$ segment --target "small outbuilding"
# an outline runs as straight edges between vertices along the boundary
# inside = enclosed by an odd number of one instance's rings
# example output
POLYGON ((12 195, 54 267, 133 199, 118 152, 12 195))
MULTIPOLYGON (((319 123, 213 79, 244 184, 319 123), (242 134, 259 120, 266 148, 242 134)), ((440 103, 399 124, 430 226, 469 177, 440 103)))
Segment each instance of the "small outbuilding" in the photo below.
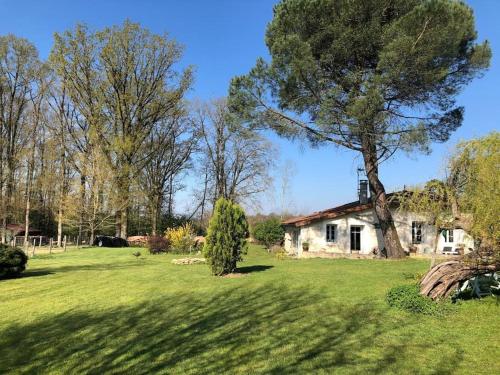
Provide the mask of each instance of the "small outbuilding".
MULTIPOLYGON (((24 236, 25 234, 25 225, 23 224, 7 224, 7 234, 11 236, 11 237, 24 236)), ((42 234, 41 230, 29 227, 28 232, 28 236, 39 236, 42 234)))

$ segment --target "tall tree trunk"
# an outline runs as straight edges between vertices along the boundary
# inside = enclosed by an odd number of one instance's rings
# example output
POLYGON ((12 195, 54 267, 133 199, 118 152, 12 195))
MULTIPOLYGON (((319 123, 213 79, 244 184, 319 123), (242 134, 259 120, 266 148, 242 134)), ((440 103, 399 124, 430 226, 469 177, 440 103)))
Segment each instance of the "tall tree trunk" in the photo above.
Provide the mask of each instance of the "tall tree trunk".
POLYGON ((121 212, 121 222, 120 237, 124 239, 128 238, 127 237, 128 229, 128 207, 125 207, 121 212))
POLYGON ((122 214, 120 209, 119 209, 115 211, 115 237, 121 237, 121 226, 122 214))
POLYGON ((28 248, 29 232, 30 219, 29 221, 30 214, 31 202, 31 189, 32 185, 33 173, 35 165, 35 151, 36 143, 34 140, 33 142, 30 159, 27 170, 27 176, 25 202, 26 203, 25 210, 25 229, 24 242, 25 252, 28 248))
MULTIPOLYGON (((65 177, 65 173, 64 169, 63 170, 62 175, 61 188, 59 196, 58 208, 57 221, 57 246, 62 248, 63 232, 63 221, 64 209, 65 187, 65 183, 64 181, 65 177)), ((63 162, 62 168, 64 168, 65 168, 64 164, 63 162)))
POLYGON ((5 212, 3 217, 3 221, 2 226, 3 224, 2 239, 2 243, 7 244, 7 225, 11 219, 13 215, 13 204, 14 182, 14 161, 12 157, 7 157, 7 176, 5 198, 5 212))
POLYGON ((226 197, 226 183, 227 183, 225 174, 226 164, 225 154, 226 150, 226 139, 224 134, 225 124, 222 120, 216 124, 216 164, 215 168, 216 172, 216 200, 221 197, 226 197))
POLYGON ((172 174, 169 178, 169 187, 168 206, 168 216, 172 218, 173 212, 173 176, 172 174))
POLYGON ((61 137, 60 142, 61 140, 60 146, 62 150, 61 155, 61 171, 60 182, 61 186, 60 187, 58 207, 57 224, 57 246, 60 247, 62 246, 63 234, 63 223, 64 209, 64 205, 66 190, 66 162, 64 146, 64 133, 61 129, 61 137))
POLYGON ((84 220, 86 203, 85 199, 86 197, 86 192, 85 188, 86 180, 86 176, 82 173, 80 177, 80 213, 79 221, 78 230, 80 241, 82 241, 83 229, 84 220))
POLYGON ((400 258, 406 256, 401 245, 389 207, 384 186, 380 180, 378 174, 378 162, 376 149, 368 136, 364 136, 363 143, 363 158, 371 192, 371 199, 374 207, 375 213, 378 219, 384 240, 384 244, 388 258, 400 258))
POLYGON ((93 245, 94 240, 95 236, 95 227, 93 222, 91 222, 90 225, 90 233, 89 244, 92 245, 93 245))
POLYGON ((4 155, 3 147, 4 139, 4 127, 2 119, 2 116, 0 116, 0 215, 2 220, 0 230, 0 241, 3 245, 5 242, 6 222, 5 215, 4 188, 3 180, 4 162, 3 163, 4 155))
POLYGON ((208 186, 208 167, 205 172, 204 187, 201 205, 201 207, 200 222, 203 223, 204 217, 205 206, 206 202, 208 186))
POLYGON ((30 213, 31 194, 29 186, 28 189, 26 193, 26 197, 25 218, 25 227, 24 242, 24 246, 26 252, 28 248, 29 232, 29 227, 30 223, 29 219, 30 213))
POLYGON ((120 231, 120 238, 126 239, 128 235, 128 220, 130 200, 130 187, 129 176, 127 175, 121 179, 120 192, 121 192, 120 196, 122 204, 121 211, 121 217, 120 222, 121 226, 120 231))
POLYGON ((151 219, 152 220, 151 225, 152 231, 151 235, 156 236, 157 231, 157 227, 158 211, 156 205, 153 207, 151 219))
POLYGON ((63 216, 63 210, 61 202, 59 205, 57 219, 58 226, 57 227, 57 246, 60 247, 62 246, 62 242, 63 216))
POLYGON ((4 215, 2 217, 2 222, 1 239, 1 243, 4 244, 6 243, 6 239, 7 223, 7 218, 5 212, 4 215))
MULTIPOLYGON (((3 164, 3 146, 0 150, 0 212, 2 223, 1 221, 1 226, 0 233, 1 231, 1 236, 0 240, 2 244, 5 244, 6 238, 7 222, 6 213, 5 196, 4 191, 3 174, 4 176, 3 169, 4 171, 3 164)), ((4 140, 0 138, 0 144, 1 146, 4 140)), ((0 137, 2 135, 0 132, 0 137)))

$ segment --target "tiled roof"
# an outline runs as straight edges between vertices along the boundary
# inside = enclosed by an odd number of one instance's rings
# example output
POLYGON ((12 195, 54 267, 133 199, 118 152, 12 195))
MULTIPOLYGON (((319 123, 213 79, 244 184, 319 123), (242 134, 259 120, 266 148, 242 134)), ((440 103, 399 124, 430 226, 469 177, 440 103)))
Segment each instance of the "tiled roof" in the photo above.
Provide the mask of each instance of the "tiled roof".
MULTIPOLYGON (((313 213, 309 215, 294 218, 286 220, 282 222, 283 225, 287 225, 299 227, 302 226, 307 225, 315 221, 326 219, 330 219, 345 215, 350 213, 363 211, 365 210, 372 209, 373 205, 371 201, 365 204, 362 204, 358 201, 354 201, 346 204, 325 210, 313 213)), ((396 200, 394 199, 398 193, 391 193, 386 195, 387 199, 392 203, 396 203, 396 200)))

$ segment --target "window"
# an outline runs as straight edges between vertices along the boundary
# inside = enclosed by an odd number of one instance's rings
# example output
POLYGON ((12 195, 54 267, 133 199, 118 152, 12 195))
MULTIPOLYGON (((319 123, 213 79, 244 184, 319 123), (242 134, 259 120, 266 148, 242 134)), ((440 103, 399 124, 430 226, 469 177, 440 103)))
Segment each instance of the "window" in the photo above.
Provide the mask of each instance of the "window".
POLYGON ((360 243, 361 237, 361 226, 351 226, 350 231, 350 247, 351 251, 360 251, 361 247, 360 243))
POLYGON ((422 222, 414 221, 412 223, 412 243, 415 244, 420 244, 422 241, 422 222))
POLYGON ((445 241, 450 243, 454 242, 454 233, 453 229, 449 229, 447 230, 443 230, 443 234, 445 241))
POLYGON ((334 242, 336 241, 337 225, 333 224, 327 224, 326 227, 326 241, 329 242, 334 242))

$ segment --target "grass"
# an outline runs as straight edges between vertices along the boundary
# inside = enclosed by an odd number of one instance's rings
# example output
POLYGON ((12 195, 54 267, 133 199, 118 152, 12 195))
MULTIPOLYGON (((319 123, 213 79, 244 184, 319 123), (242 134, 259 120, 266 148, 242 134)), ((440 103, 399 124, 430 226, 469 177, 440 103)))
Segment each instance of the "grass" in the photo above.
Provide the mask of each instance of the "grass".
POLYGON ((175 255, 144 256, 137 260, 131 255, 134 249, 82 249, 54 255, 43 255, 32 259, 23 278, 0 281, 0 373, 131 373, 135 374, 170 373, 188 374, 201 373, 271 373, 396 373, 401 374, 500 373, 500 308, 492 298, 461 303, 445 318, 416 315, 389 308, 385 301, 386 291, 392 286, 411 282, 408 275, 424 272, 429 264, 424 260, 386 261, 337 259, 279 260, 253 246, 240 269, 244 277, 228 279, 211 276, 206 265, 179 266, 170 264, 175 255))

